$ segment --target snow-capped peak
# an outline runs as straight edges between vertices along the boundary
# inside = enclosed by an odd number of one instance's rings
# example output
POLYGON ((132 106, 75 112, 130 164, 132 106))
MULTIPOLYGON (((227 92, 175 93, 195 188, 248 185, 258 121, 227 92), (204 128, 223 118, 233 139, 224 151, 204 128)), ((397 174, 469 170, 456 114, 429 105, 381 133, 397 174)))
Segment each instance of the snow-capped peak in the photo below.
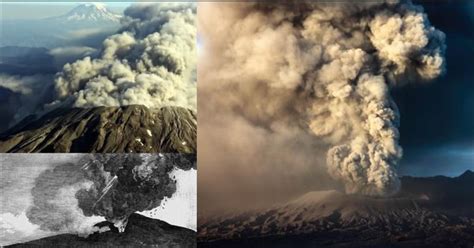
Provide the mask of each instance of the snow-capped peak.
POLYGON ((106 22, 119 22, 121 16, 114 13, 108 10, 105 4, 101 3, 84 3, 86 4, 81 4, 77 6, 64 15, 59 17, 53 18, 54 19, 61 19, 61 21, 74 22, 95 22, 99 21, 106 22))
POLYGON ((92 3, 88 3, 82 4, 85 6, 90 8, 91 7, 96 8, 97 10, 106 12, 107 10, 106 5, 104 3, 94 2, 90 2, 92 3))

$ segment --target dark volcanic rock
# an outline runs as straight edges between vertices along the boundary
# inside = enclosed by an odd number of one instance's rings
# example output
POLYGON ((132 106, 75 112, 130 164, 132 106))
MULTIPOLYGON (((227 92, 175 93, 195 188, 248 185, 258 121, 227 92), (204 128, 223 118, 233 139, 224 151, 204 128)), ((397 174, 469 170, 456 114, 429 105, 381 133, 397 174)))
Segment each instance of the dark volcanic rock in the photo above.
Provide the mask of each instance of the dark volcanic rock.
POLYGON ((376 198, 354 195, 348 195, 335 191, 320 191, 308 193, 290 202, 269 208, 230 214, 205 217, 200 216, 198 240, 200 247, 363 247, 448 247, 470 248, 474 246, 474 193, 474 173, 469 171, 456 178, 442 177, 420 178, 402 177, 402 191, 392 198, 376 198))
MULTIPOLYGON (((122 234, 116 231, 108 231, 100 233, 95 233, 85 238, 72 234, 66 234, 49 237, 25 243, 8 246, 17 248, 28 247, 69 247, 67 248, 79 247, 164 247, 162 248, 171 247, 181 248, 196 247, 196 232, 185 228, 174 226, 162 221, 145 217, 138 214, 133 214, 129 217, 129 221, 125 230, 122 234)), ((104 222, 97 225, 102 227, 107 226, 113 227, 113 225, 104 222)))
POLYGON ((85 109, 78 108, 68 109, 56 109, 37 119, 33 117, 27 118, 0 136, 0 152, 56 152, 65 153, 69 152, 84 153, 120 153, 124 152, 151 153, 161 152, 166 153, 196 153, 196 115, 193 111, 178 107, 166 107, 154 110, 140 105, 131 105, 122 107, 100 107, 85 109))

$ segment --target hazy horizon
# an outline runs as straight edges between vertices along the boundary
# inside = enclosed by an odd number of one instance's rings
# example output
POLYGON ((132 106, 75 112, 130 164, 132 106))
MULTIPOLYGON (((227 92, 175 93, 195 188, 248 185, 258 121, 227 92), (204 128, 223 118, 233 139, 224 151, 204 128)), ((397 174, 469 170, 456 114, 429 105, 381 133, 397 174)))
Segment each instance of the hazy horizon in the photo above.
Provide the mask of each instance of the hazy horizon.
MULTIPOLYGON (((32 2, 24 2, 20 3, 14 2, 2 2, 0 6, 1 15, 0 17, 0 21, 27 20, 35 20, 64 15, 74 8, 82 4, 92 4, 93 2, 32 2)), ((130 5, 133 1, 127 2, 102 2, 109 10, 117 14, 122 14, 126 7, 130 5)))

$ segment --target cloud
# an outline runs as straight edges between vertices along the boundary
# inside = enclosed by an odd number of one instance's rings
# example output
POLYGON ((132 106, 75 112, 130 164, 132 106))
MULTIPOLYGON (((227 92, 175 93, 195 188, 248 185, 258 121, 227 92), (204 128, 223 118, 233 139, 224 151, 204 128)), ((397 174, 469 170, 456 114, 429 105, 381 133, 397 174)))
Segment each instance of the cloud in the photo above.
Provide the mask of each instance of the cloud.
POLYGON ((71 37, 71 39, 83 39, 92 36, 104 34, 104 32, 110 32, 109 29, 110 28, 99 27, 97 28, 85 28, 77 29, 69 31, 67 36, 65 37, 71 37))
POLYGON ((11 213, 0 213, 0 246, 9 245, 21 242, 21 240, 26 240, 30 237, 34 237, 36 238, 43 237, 49 234, 48 232, 41 231, 38 225, 32 224, 28 219, 25 212, 16 215, 11 213))
MULTIPOLYGON (((404 84, 430 81, 444 72, 445 35, 431 26, 421 7, 413 5, 409 1, 372 3, 323 3, 309 2, 286 2, 280 5, 252 3, 200 3, 199 28, 203 46, 199 68, 199 99, 207 99, 199 103, 200 151, 208 150, 213 152, 200 157, 200 162, 206 166, 202 171, 207 179, 215 176, 217 170, 230 170, 226 165, 244 164, 249 178, 256 176, 262 183, 277 184, 270 179, 274 176, 289 173, 299 173, 303 179, 307 174, 325 171, 335 180, 343 184, 347 193, 386 196, 395 193, 400 185, 396 169, 403 152, 398 143, 399 112, 390 94, 392 88, 404 84), (325 154, 325 162, 315 158, 312 167, 297 161, 295 155, 312 158, 317 154, 325 154), (307 136, 307 146, 292 147, 290 141, 299 136, 307 136), (260 132, 266 134, 249 136, 247 144, 242 146, 236 141, 243 140, 243 136, 260 132), (224 127, 230 128, 222 136, 216 137, 212 133, 224 127), (229 156, 224 149, 240 151, 238 156, 229 156), (295 158, 295 163, 282 160, 279 156, 295 158), (249 161, 242 162, 243 157, 254 157, 249 161), (282 151, 268 154, 261 150, 282 151), (252 171, 269 171, 258 175, 252 171)), ((302 191, 302 185, 285 185, 302 191)), ((312 182, 317 185, 321 177, 315 177, 312 182)))
POLYGON ((16 94, 14 94, 9 96, 10 100, 8 102, 8 109, 16 110, 11 120, 7 120, 11 126, 32 113, 41 112, 44 104, 50 101, 51 91, 53 88, 53 75, 46 75, 40 74, 29 76, 23 76, 0 74, 0 87, 6 89, 16 94))
POLYGON ((93 57, 98 53, 97 49, 91 47, 85 46, 68 46, 66 47, 59 47, 49 50, 49 54, 53 56, 55 63, 57 67, 61 68, 67 63, 73 62, 77 60, 88 56, 93 57))
POLYGON ((122 29, 116 34, 110 36, 104 40, 102 52, 98 58, 86 57, 75 62, 66 64, 61 72, 56 77, 55 86, 59 103, 71 104, 75 107, 116 106, 139 104, 152 108, 159 108, 165 106, 179 106, 196 110, 196 43, 195 6, 191 4, 136 4, 126 9, 122 29))
POLYGON ((165 154, 161 156, 157 155, 145 154, 133 156, 110 155, 60 154, 5 154, 0 157, 0 186, 3 198, 0 204, 0 245, 7 245, 64 233, 86 236, 93 232, 100 231, 94 224, 106 220, 113 221, 133 212, 151 210, 147 215, 156 218, 164 217, 171 223, 185 226, 189 228, 195 227, 195 202, 189 194, 196 190, 196 184, 191 182, 196 180, 196 155, 165 154), (98 192, 102 193, 108 184, 112 186, 108 188, 108 194, 95 194, 98 192), (114 175, 118 177, 109 184, 114 175), (89 194, 96 198, 84 197, 89 194))
POLYGON ((126 9, 122 27, 115 33, 102 38, 102 47, 98 49, 89 45, 88 39, 94 35, 94 40, 103 36, 104 32, 97 30, 76 30, 74 35, 84 38, 79 42, 71 40, 70 45, 51 49, 47 55, 53 56, 56 66, 62 68, 52 79, 50 75, 23 76, 0 74, 0 86, 16 93, 13 99, 9 100, 10 109, 19 109, 18 113, 3 114, 9 119, 10 125, 16 124, 21 119, 31 114, 39 115, 58 107, 73 107, 88 108, 102 106, 114 107, 138 104, 153 108, 159 108, 167 106, 177 106, 196 110, 196 52, 196 8, 194 4, 173 3, 147 4, 134 4, 126 9))
POLYGON ((3 231, 9 234, 12 234, 16 232, 20 232, 27 235, 30 235, 39 230, 39 225, 35 225, 30 222, 26 216, 25 212, 20 213, 22 214, 16 215, 15 215, 11 213, 4 213, 0 214, 0 229, 4 229, 2 231, 3 234, 3 231))
POLYGON ((91 217, 86 217, 78 206, 78 200, 74 194, 81 189, 87 189, 92 186, 92 182, 86 179, 80 171, 80 167, 72 163, 66 163, 44 171, 36 178, 34 187, 30 190, 33 197, 32 204, 26 214, 29 220, 34 224, 39 226, 42 231, 63 232, 84 234, 87 235, 97 230, 92 225, 104 219, 103 218, 91 217))
POLYGON ((150 210, 160 206, 166 198, 172 198, 177 189, 176 181, 172 175, 173 169, 189 170, 196 167, 193 155, 172 154, 144 155, 96 154, 84 158, 79 164, 67 163, 59 165, 45 171, 39 175, 31 192, 33 198, 32 205, 27 212, 28 219, 33 223, 39 225, 42 230, 60 232, 77 233, 85 236, 99 230, 92 225, 104 219, 113 223, 122 231, 124 230, 130 215, 135 212, 150 210))

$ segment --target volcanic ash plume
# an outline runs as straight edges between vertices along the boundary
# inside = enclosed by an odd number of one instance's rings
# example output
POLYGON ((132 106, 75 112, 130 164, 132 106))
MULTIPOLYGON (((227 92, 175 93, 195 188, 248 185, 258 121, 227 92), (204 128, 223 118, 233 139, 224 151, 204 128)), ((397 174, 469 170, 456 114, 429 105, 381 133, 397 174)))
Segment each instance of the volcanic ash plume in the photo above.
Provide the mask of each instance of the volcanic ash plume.
POLYGON ((143 4, 133 5, 125 10, 123 23, 123 27, 118 33, 107 38, 103 43, 103 48, 99 58, 87 57, 70 64, 66 64, 61 72, 56 76, 55 85, 59 102, 65 102, 76 107, 117 106, 140 104, 152 108, 159 108, 165 106, 179 106, 196 110, 196 26, 195 22, 196 8, 194 4, 159 4, 143 4))
POLYGON ((276 133, 297 128, 308 132, 325 145, 327 170, 332 177, 344 184, 347 193, 354 193, 383 196, 392 194, 398 190, 400 185, 396 170, 397 164, 402 155, 402 150, 398 143, 399 112, 390 95, 390 88, 407 83, 422 83, 435 78, 444 72, 445 34, 431 26, 422 8, 407 1, 388 1, 377 3, 319 3, 315 2, 278 4, 203 4, 198 25, 202 28, 203 58, 211 62, 204 62, 200 88, 214 103, 214 107, 202 110, 212 113, 217 109, 227 108, 237 116, 242 116, 255 125, 276 133), (221 27, 212 29, 212 23, 219 23, 221 27), (219 16, 227 18, 218 21, 219 16))
POLYGON ((102 217, 113 223, 121 232, 125 230, 128 218, 133 212, 150 210, 160 206, 161 202, 167 198, 171 198, 176 191, 176 180, 170 175, 173 170, 178 169, 188 170, 196 167, 195 155, 167 154, 154 155, 124 154, 98 154, 88 156, 79 164, 68 164, 58 166, 41 174, 32 190, 33 200, 33 206, 29 210, 27 215, 31 222, 38 225, 44 230, 75 232, 82 234, 87 234, 97 231, 90 219, 97 221, 97 217, 102 217))
POLYGON ((78 207, 78 201, 75 196, 75 193, 82 188, 88 188, 92 186, 92 182, 88 181, 83 175, 77 165, 69 163, 45 171, 36 179, 34 187, 31 192, 33 198, 32 207, 29 208, 26 214, 31 223, 39 225, 41 229, 46 231, 73 232, 81 234, 86 234, 97 231, 93 226, 94 222, 100 221, 100 218, 87 218, 78 207))

